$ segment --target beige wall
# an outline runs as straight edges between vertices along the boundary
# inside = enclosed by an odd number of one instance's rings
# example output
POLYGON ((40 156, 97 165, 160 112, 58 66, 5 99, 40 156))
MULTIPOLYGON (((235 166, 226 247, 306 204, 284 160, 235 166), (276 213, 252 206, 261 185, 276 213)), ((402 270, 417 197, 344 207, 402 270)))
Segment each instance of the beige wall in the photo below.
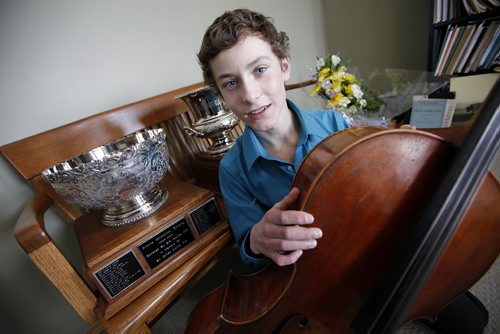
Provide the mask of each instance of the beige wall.
POLYGON ((325 0, 325 19, 327 30, 327 40, 328 50, 335 53, 339 52, 344 60, 350 60, 352 65, 366 67, 383 67, 425 70, 427 66, 427 47, 429 27, 430 1, 400 0, 325 0))

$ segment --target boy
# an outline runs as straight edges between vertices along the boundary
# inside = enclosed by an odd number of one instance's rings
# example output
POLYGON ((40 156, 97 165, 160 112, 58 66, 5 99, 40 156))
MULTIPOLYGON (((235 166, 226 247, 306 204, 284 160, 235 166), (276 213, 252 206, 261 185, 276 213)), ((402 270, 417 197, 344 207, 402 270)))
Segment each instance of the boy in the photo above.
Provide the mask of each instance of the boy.
POLYGON ((322 139, 335 132, 348 126, 339 113, 329 110, 305 111, 286 99, 285 82, 290 78, 290 67, 288 36, 283 32, 278 32, 272 23, 261 14, 242 9, 226 13, 214 21, 205 34, 198 56, 206 82, 218 90, 230 108, 246 125, 244 134, 240 137, 234 147, 225 155, 220 164, 220 185, 234 235, 239 246, 242 259, 245 263, 257 266, 267 263, 270 259, 279 265, 287 265, 296 262, 304 250, 314 248, 322 233, 319 228, 306 227, 314 221, 313 216, 305 212, 286 209, 298 198, 298 189, 290 190, 295 172, 306 154, 322 139))

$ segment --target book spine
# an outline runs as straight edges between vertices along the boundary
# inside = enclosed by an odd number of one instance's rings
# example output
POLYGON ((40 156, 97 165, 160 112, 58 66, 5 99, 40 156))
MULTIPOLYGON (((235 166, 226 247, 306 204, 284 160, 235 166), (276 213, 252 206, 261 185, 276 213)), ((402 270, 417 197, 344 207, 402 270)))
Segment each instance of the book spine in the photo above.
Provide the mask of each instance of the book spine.
POLYGON ((447 99, 446 107, 441 125, 441 127, 449 127, 451 126, 455 110, 456 103, 456 99, 447 99))

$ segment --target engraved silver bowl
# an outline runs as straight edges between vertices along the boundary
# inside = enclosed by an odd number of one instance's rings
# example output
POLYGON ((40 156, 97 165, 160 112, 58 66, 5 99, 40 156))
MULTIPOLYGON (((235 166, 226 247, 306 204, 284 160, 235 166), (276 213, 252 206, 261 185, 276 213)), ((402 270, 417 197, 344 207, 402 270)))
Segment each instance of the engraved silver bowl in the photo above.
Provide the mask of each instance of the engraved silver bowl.
POLYGON ((168 167, 169 159, 164 129, 159 128, 142 130, 124 137, 116 141, 96 148, 88 152, 42 171, 43 178, 67 201, 79 207, 90 210, 97 210, 104 209, 102 223, 107 226, 123 226, 134 222, 151 214, 163 205, 168 197, 168 191, 157 184, 165 177, 168 167))

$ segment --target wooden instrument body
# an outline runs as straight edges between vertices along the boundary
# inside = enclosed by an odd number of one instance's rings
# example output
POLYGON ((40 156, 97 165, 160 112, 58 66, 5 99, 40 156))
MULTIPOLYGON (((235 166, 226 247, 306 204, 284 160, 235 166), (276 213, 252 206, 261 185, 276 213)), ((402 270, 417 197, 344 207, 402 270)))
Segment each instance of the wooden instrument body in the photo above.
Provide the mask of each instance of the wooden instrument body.
MULTIPOLYGON (((294 183, 301 191, 298 208, 314 215, 316 225, 324 231, 316 249, 306 251, 296 264, 281 268, 271 264, 252 276, 243 278, 233 277, 199 304, 191 315, 187 333, 215 332, 222 333, 352 333, 351 324, 365 302, 378 286, 383 274, 417 222, 447 170, 457 150, 456 146, 440 137, 426 132, 413 130, 388 130, 372 127, 359 127, 345 130, 326 138, 309 153, 297 173, 294 183)), ((432 318, 445 306, 475 283, 487 270, 498 256, 500 249, 500 200, 500 185, 490 173, 482 182, 452 239, 447 245, 441 257, 431 273, 407 316, 406 322, 419 318, 432 318)))

